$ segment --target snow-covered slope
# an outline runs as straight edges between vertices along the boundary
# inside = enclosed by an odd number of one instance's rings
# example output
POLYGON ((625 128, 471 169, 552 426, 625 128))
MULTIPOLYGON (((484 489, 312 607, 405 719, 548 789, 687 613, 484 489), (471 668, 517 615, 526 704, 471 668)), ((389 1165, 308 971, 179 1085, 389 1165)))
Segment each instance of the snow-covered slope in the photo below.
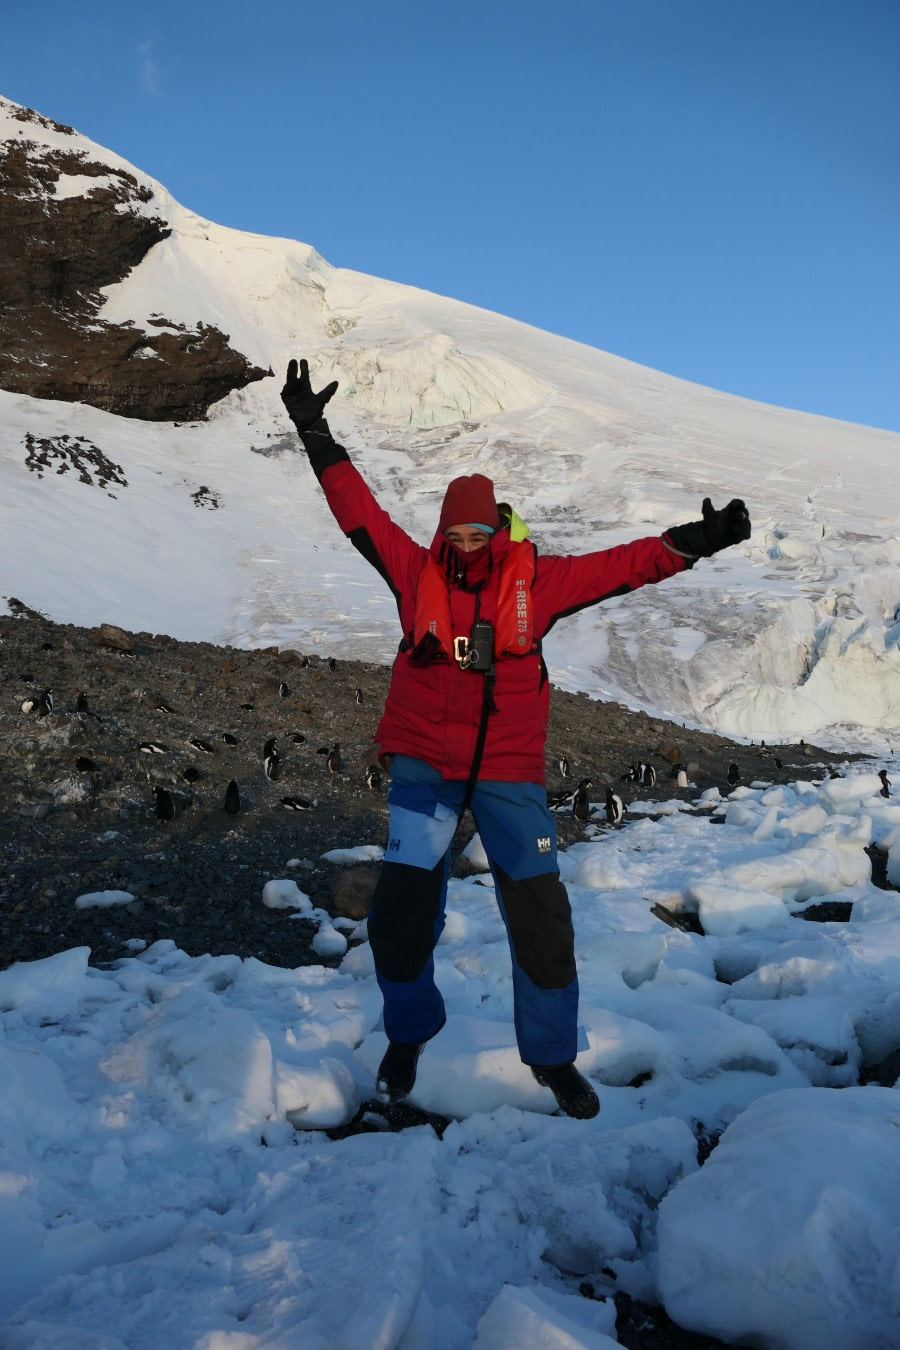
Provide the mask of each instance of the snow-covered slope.
MULTIPOLYGON (((280 373, 291 355, 307 355, 317 384, 340 379, 328 418, 388 510, 419 539, 430 539, 444 485, 459 472, 484 471, 529 520, 543 551, 579 552, 612 545, 698 516, 701 497, 745 497, 755 525, 750 541, 674 580, 565 620, 546 642, 553 682, 747 738, 807 738, 879 749, 900 735, 900 509, 894 482, 900 435, 760 405, 690 384, 456 301, 330 266, 309 245, 229 230, 196 217, 145 174, 126 166, 152 194, 147 206, 170 222, 171 231, 122 282, 108 289, 101 319, 145 325, 156 315, 184 325, 215 324, 252 363, 279 373, 222 399, 204 424, 174 425, 125 419, 89 407, 0 392, 1 589, 63 621, 122 625, 245 646, 280 644, 387 662, 397 646, 396 610, 385 586, 337 531, 279 402, 280 373)), ((116 166, 125 162, 81 137, 65 140, 116 166)), ((0 142, 22 132, 6 106, 0 117, 0 142)), ((70 176, 55 193, 90 192, 92 181, 70 176)), ((29 126, 29 136, 50 139, 59 133, 29 126)))

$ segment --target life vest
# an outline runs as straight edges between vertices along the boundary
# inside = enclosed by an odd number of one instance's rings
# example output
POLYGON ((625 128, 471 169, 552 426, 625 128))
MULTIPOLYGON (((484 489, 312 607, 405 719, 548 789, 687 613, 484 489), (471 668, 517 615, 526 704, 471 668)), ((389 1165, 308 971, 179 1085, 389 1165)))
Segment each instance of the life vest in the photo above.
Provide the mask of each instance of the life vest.
MULTIPOLYGON (((536 569, 536 549, 530 541, 523 540, 512 544, 500 563, 496 615, 494 621, 494 652, 497 657, 528 655, 534 648, 534 624, 532 592, 536 569)), ((434 558, 429 555, 417 582, 414 626, 411 645, 413 659, 420 662, 448 659, 453 652, 453 639, 448 584, 444 573, 434 558)))

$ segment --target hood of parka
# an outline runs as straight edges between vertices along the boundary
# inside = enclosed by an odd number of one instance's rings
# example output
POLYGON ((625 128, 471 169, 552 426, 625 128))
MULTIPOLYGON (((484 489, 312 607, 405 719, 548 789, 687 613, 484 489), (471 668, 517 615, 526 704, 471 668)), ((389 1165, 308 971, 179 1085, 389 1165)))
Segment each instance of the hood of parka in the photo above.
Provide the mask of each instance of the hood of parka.
POLYGON ((467 590, 480 590, 491 574, 506 555, 511 545, 509 528, 500 528, 490 538, 487 544, 482 548, 466 553, 458 549, 448 540, 439 528, 435 534, 430 547, 431 556, 436 560, 447 578, 448 584, 455 585, 467 590))

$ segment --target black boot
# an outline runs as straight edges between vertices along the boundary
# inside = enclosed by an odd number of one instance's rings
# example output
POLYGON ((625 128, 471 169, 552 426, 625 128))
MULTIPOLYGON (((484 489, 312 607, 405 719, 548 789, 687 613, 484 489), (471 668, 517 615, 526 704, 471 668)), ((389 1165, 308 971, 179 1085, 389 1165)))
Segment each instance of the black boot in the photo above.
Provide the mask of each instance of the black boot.
POLYGON ((392 1103, 399 1102, 406 1098, 415 1084, 418 1059, 426 1042, 400 1043, 391 1041, 379 1067, 376 1080, 376 1089, 392 1103))
POLYGON ((533 1074, 538 1083, 549 1088, 554 1095, 561 1110, 568 1116, 581 1119, 594 1118, 600 1112, 600 1104, 598 1096, 590 1084, 571 1063, 553 1066, 531 1066, 533 1074))

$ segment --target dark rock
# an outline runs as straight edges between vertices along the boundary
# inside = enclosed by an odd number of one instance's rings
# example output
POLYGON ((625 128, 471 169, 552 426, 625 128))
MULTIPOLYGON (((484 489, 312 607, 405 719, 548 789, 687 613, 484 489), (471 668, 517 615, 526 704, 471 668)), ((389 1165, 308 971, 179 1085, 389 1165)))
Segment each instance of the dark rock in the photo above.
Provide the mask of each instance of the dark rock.
POLYGON ((201 419, 215 401, 268 374, 229 346, 229 338, 213 324, 200 322, 191 330, 158 314, 149 320, 147 330, 130 323, 113 324, 102 320, 103 289, 123 280, 171 230, 149 188, 128 171, 93 158, 80 146, 72 129, 2 101, 14 117, 28 127, 28 134, 4 142, 0 155, 0 387, 34 397, 84 403, 123 416, 160 421, 201 419), (92 180, 78 195, 55 196, 58 181, 69 174, 92 180), (71 148, 50 148, 41 134, 46 128, 73 138, 71 148))
POLYGON ((335 914, 358 921, 366 918, 369 912, 378 878, 378 869, 365 866, 340 869, 331 880, 331 897, 335 914))
POLYGON ((128 653, 134 650, 134 645, 131 635, 124 630, 116 626, 108 624, 101 624, 97 632, 98 645, 128 653))

